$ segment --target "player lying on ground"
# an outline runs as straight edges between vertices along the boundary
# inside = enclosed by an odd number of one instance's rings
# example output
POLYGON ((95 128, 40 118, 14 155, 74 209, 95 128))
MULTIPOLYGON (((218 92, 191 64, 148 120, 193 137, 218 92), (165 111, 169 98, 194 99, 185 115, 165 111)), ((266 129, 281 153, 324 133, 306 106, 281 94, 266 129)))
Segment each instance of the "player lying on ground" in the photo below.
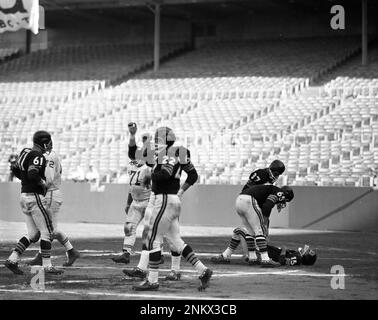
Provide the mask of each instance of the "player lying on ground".
POLYGON ((54 237, 54 230, 47 204, 46 193, 48 188, 45 175, 46 161, 44 153, 52 150, 52 144, 51 135, 45 131, 36 131, 33 136, 33 148, 24 148, 21 152, 18 158, 17 165, 14 169, 21 181, 21 197, 20 201, 21 207, 26 219, 27 234, 21 238, 5 263, 6 267, 16 274, 24 274, 17 264, 21 256, 31 243, 37 242, 40 238, 40 246, 42 258, 42 264, 46 273, 53 274, 61 274, 64 270, 59 270, 53 267, 51 263, 51 243, 54 237))
MULTIPOLYGON (((47 203, 47 207, 52 223, 54 231, 53 234, 55 239, 57 239, 60 244, 65 247, 66 251, 67 260, 62 266, 67 267, 72 266, 75 261, 80 257, 80 253, 73 247, 66 234, 61 231, 58 227, 58 214, 63 203, 62 195, 60 190, 61 182, 62 167, 59 156, 53 151, 44 153, 46 160, 46 168, 45 170, 46 182, 48 186, 48 190, 46 195, 47 203)), ((29 264, 32 265, 42 265, 42 255, 40 251, 37 254, 29 264)))
POLYGON ((181 208, 181 196, 187 189, 197 181, 198 177, 196 170, 190 160, 190 152, 186 148, 173 146, 176 138, 171 128, 165 127, 161 127, 156 130, 154 139, 155 143, 155 164, 152 173, 152 191, 154 194, 151 213, 149 220, 146 241, 146 245, 149 252, 149 269, 147 279, 138 285, 132 287, 135 290, 157 290, 159 287, 158 278, 161 255, 161 244, 164 237, 175 252, 181 255, 189 261, 200 274, 201 286, 197 289, 202 290, 208 287, 211 276, 213 272, 202 263, 197 257, 190 246, 183 241, 180 235, 179 226, 179 219, 181 208), (184 184, 180 188, 180 177, 183 170, 187 173, 187 178, 184 184))
MULTIPOLYGON (((254 185, 243 190, 236 200, 236 210, 242 222, 248 233, 248 237, 246 237, 246 241, 250 248, 248 253, 250 264, 260 265, 263 267, 274 267, 279 265, 269 257, 267 250, 267 242, 266 238, 268 235, 269 219, 271 212, 275 205, 279 206, 279 210, 294 198, 294 194, 292 188, 285 186, 279 188, 273 185, 254 185), (259 261, 256 252, 257 247, 261 257, 259 261)), ((220 263, 224 260, 229 259, 240 242, 241 238, 240 234, 234 233, 229 247, 220 255, 210 260, 215 263, 220 263)))
MULTIPOLYGON (((241 190, 244 191, 251 187, 255 185, 266 185, 270 184, 273 185, 277 180, 279 176, 283 174, 285 170, 285 166, 283 162, 277 159, 272 161, 268 168, 258 169, 251 173, 247 182, 241 190)), ((246 240, 250 246, 255 246, 255 237, 249 234, 248 235, 246 240)), ((239 241, 239 235, 234 233, 232 239, 235 239, 235 241, 239 241)), ((232 242, 229 247, 230 249, 234 246, 234 242, 232 242)), ((222 263, 222 258, 218 261, 222 263)), ((216 264, 217 258, 214 259, 216 264)), ((267 218, 264 218, 266 223, 267 218)), ((234 229, 238 231, 238 228, 234 229)), ((268 230, 268 225, 266 229, 268 230)))
MULTIPOLYGON (((317 258, 316 250, 311 249, 307 244, 302 248, 298 248, 297 250, 291 249, 287 249, 285 246, 279 247, 267 244, 267 250, 269 258, 281 265, 293 266, 300 265, 313 265, 317 258)), ((260 254, 257 250, 252 236, 248 234, 247 230, 242 227, 238 227, 233 231, 233 235, 227 248, 222 254, 222 258, 218 257, 210 260, 213 262, 219 264, 230 264, 232 255, 240 243, 242 243, 244 254, 242 259, 248 263, 251 261, 250 256, 258 255, 258 262, 261 258, 260 254)), ((255 265, 254 261, 252 260, 251 264, 255 265)))

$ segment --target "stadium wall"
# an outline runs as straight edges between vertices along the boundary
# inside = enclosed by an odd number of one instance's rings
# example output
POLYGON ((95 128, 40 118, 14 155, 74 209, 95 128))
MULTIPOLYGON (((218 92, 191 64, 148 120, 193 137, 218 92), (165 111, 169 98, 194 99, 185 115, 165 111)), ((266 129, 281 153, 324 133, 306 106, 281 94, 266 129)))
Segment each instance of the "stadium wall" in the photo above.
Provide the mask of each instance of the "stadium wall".
MULTIPOLYGON (((378 199, 377 192, 369 192, 370 188, 328 187, 294 187, 295 195, 295 200, 279 213, 275 209, 271 216, 271 227, 296 228, 303 228, 321 230, 378 231, 378 199)), ((64 201, 59 220, 65 222, 124 223, 125 215, 124 210, 128 189, 127 185, 114 184, 106 185, 104 192, 91 192, 89 184, 68 182, 63 184, 62 189, 64 196, 64 201)), ((234 209, 235 198, 239 193, 242 186, 228 185, 196 185, 187 191, 183 198, 183 207, 180 222, 185 225, 220 226, 235 226, 240 225, 240 220, 234 209)), ((19 201, 20 183, 0 183, 0 220, 11 221, 23 221, 23 215, 20 210, 19 201)))

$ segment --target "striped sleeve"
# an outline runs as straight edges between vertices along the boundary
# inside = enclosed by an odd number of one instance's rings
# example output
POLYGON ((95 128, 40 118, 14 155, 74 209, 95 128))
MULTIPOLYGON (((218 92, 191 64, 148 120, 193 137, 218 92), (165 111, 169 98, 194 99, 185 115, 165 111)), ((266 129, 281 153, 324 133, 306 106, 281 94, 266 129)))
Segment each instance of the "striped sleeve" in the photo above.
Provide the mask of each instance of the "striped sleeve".
POLYGON ((279 200, 277 196, 276 195, 272 195, 272 194, 268 196, 267 199, 268 200, 272 201, 273 203, 277 203, 279 200))

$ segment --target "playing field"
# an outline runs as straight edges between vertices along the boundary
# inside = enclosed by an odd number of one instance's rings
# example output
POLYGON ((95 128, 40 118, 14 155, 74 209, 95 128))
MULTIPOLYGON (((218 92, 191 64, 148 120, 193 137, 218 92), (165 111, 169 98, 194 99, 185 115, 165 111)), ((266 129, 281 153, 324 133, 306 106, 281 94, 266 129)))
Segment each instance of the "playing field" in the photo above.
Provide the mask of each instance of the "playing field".
MULTIPOLYGON (((78 260, 73 267, 66 268, 62 276, 45 276, 45 291, 34 291, 30 285, 32 275, 28 266, 24 264, 37 252, 38 248, 35 244, 24 253, 22 267, 25 272, 23 276, 14 275, 2 265, 15 244, 15 240, 21 235, 22 223, 11 223, 6 227, 2 221, 0 256, 0 299, 177 299, 181 300, 188 299, 378 299, 378 233, 320 232, 272 229, 270 242, 277 245, 284 244, 290 248, 296 248, 306 243, 317 249, 318 259, 315 265, 310 267, 283 267, 268 269, 248 265, 241 261, 241 250, 235 257, 231 265, 211 265, 210 257, 224 250, 228 243, 228 233, 232 228, 215 229, 211 237, 198 234, 211 234, 206 230, 201 232, 199 228, 183 228, 184 240, 192 246, 204 263, 213 268, 214 274, 209 288, 204 292, 198 292, 199 279, 193 268, 186 261, 182 261, 182 281, 174 282, 165 281, 164 276, 168 273, 170 266, 170 255, 165 252, 165 263, 161 266, 160 281, 160 290, 153 292, 134 292, 131 287, 138 280, 126 279, 122 272, 122 268, 135 266, 139 258, 138 252, 133 256, 130 265, 115 264, 110 258, 119 251, 122 243, 122 234, 118 237, 109 237, 116 234, 114 230, 122 229, 121 225, 97 226, 99 238, 93 238, 93 232, 91 238, 84 238, 86 230, 91 227, 84 224, 76 226, 76 231, 71 232, 72 241, 83 257, 78 260), (332 281, 339 285, 345 280, 344 289, 331 289, 332 278, 337 274, 331 273, 331 268, 336 265, 343 266, 346 275, 332 281)), ((64 261, 64 250, 54 241, 53 264, 60 267, 64 261)), ((136 248, 141 248, 140 240, 138 236, 136 248)), ((66 232, 70 225, 62 225, 66 232)))

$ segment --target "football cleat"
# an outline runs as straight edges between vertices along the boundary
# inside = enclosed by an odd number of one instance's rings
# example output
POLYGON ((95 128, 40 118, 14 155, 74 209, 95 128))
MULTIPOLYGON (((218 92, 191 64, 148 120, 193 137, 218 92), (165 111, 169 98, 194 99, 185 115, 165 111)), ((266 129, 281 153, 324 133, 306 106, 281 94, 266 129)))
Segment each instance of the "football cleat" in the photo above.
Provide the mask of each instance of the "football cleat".
POLYGON ((28 265, 35 266, 42 266, 42 256, 40 252, 38 252, 36 256, 28 263, 28 265))
POLYGON ((271 259, 267 260, 261 260, 261 264, 260 262, 261 267, 266 268, 273 268, 281 265, 279 264, 281 263, 276 262, 271 259))
POLYGON ((137 267, 136 267, 132 269, 124 269, 123 272, 126 275, 130 277, 135 278, 145 279, 147 275, 147 272, 137 267))
POLYGON ((229 258, 225 258, 222 254, 219 255, 214 257, 210 257, 212 258, 210 259, 212 263, 219 264, 230 264, 230 260, 229 258))
POLYGON ((130 253, 128 252, 123 252, 122 254, 116 257, 113 257, 112 260, 116 263, 120 263, 129 264, 130 262, 130 253))
POLYGON ((45 266, 44 271, 46 274, 55 275, 60 275, 64 273, 64 271, 60 269, 55 268, 54 266, 49 266, 51 267, 46 267, 45 266))
POLYGON ((261 265, 261 261, 258 259, 249 259, 249 257, 247 261, 248 265, 254 266, 257 265, 261 265))
POLYGON ((213 271, 211 269, 207 268, 205 270, 199 278, 201 282, 201 284, 198 288, 199 291, 202 291, 206 289, 209 285, 210 279, 213 273, 213 271))
POLYGON ((138 291, 149 291, 158 290, 159 288, 159 284, 157 281, 156 283, 152 283, 147 280, 146 280, 141 283, 132 287, 133 290, 138 291))
POLYGON ((62 265, 65 267, 72 266, 75 261, 80 257, 80 255, 79 251, 78 251, 73 248, 71 250, 67 251, 67 262, 62 265))
POLYGON ((23 275, 24 273, 19 267, 17 262, 13 262, 9 260, 6 260, 4 264, 5 268, 6 267, 15 274, 19 275, 23 275))
POLYGON ((181 278, 181 273, 179 272, 177 272, 173 270, 171 270, 169 274, 165 277, 165 280, 172 281, 179 281, 181 278))

